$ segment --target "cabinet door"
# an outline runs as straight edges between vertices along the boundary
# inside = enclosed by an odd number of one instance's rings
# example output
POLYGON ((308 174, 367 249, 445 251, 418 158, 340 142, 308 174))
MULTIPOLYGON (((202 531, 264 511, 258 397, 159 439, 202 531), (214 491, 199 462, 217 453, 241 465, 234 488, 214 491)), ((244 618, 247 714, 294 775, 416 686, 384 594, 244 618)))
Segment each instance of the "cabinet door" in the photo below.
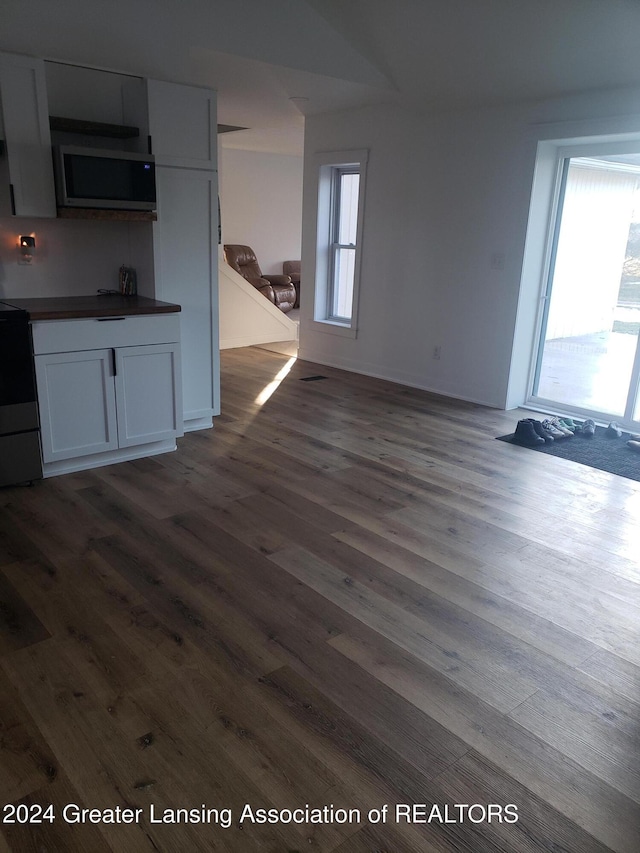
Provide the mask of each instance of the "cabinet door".
POLYGON ((217 252, 217 189, 215 172, 159 166, 156 171, 158 195, 158 221, 153 224, 156 297, 161 300, 179 303, 181 307, 180 319, 181 327, 184 418, 186 430, 211 424, 212 415, 219 413, 219 374, 217 252))
POLYGON ((217 160, 216 94, 212 90, 158 81, 147 80, 148 97, 149 131, 156 164, 192 168, 215 169, 217 160))
POLYGON ((114 350, 107 349, 68 353, 58 353, 36 356, 35 360, 40 412, 43 459, 45 463, 113 450, 118 447, 115 396, 112 361, 114 350))
POLYGON ((174 438, 182 433, 182 418, 180 344, 173 344, 127 347, 115 350, 116 367, 115 384, 119 447, 126 447, 174 438))
POLYGON ((56 209, 44 64, 41 60, 9 54, 0 54, 0 94, 8 163, 8 179, 12 189, 12 213, 18 216, 56 217, 56 209))

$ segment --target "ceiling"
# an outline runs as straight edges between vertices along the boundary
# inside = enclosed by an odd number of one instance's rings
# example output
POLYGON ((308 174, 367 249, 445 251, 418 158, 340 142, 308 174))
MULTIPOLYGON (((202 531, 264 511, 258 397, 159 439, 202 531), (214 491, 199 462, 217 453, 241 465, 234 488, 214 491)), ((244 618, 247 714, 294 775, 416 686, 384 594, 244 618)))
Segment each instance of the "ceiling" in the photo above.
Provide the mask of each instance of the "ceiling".
POLYGON ((220 122, 250 129, 224 135, 224 146, 300 154, 305 116, 381 102, 396 102, 417 110, 439 111, 553 97, 587 91, 640 86, 640 0, 179 0, 30 0, 26 18, 24 0, 4 0, 0 49, 218 89, 220 122))

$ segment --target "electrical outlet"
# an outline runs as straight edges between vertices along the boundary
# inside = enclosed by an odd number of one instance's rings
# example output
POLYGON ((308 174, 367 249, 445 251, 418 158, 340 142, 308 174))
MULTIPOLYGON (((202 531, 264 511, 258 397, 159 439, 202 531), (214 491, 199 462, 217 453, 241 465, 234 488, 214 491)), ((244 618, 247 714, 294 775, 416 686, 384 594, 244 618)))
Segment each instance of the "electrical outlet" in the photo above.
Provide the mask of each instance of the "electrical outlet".
POLYGON ((492 269, 497 270, 503 270, 505 265, 505 254, 500 252, 496 252, 491 255, 491 260, 490 264, 492 269))
POLYGON ((438 360, 440 360, 441 356, 441 345, 435 345, 433 349, 433 359, 438 360))

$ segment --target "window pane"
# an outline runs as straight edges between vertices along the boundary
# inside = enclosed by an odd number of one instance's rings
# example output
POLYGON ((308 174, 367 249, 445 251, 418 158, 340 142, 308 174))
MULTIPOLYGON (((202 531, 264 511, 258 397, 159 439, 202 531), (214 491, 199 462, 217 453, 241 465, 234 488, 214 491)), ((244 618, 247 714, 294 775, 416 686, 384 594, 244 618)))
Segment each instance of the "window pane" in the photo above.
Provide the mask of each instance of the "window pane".
POLYGON ((335 271, 332 306, 332 317, 351 320, 352 310, 354 277, 355 265, 355 248, 337 248, 335 252, 335 271))
POLYGON ((359 174, 340 174, 338 222, 338 243, 343 244, 351 244, 355 245, 356 241, 358 210, 359 174))

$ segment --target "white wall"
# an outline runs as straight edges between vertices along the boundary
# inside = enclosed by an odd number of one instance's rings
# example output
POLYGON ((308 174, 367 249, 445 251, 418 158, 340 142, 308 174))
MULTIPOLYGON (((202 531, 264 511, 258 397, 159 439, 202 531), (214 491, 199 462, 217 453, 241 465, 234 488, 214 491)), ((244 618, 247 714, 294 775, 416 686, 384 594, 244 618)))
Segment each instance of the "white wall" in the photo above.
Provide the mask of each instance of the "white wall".
POLYGON ((224 243, 248 245, 254 249, 263 274, 282 274, 282 261, 300 259, 301 253, 303 157, 221 148, 219 159, 219 170, 221 217, 224 243))
MULTIPOLYGON (((515 316, 526 207, 533 164, 523 169, 522 152, 513 146, 513 127, 503 116, 495 115, 489 120, 475 114, 430 120, 399 109, 374 108, 307 119, 305 157, 310 162, 315 152, 369 148, 362 250, 358 337, 354 340, 320 332, 308 326, 311 299, 303 303, 299 353, 302 357, 489 404, 500 405, 502 388, 506 382, 511 341, 499 333, 515 316), (502 269, 492 269, 492 255, 503 255, 502 269), (432 359, 434 347, 441 346, 441 360, 432 359), (493 211, 497 209, 505 212, 497 221, 493 211)), ((310 167, 305 173, 305 207, 303 221, 303 270, 315 269, 314 207, 317 178, 310 167)))
POLYGON ((468 111, 428 118, 399 108, 380 107, 306 118, 302 263, 308 283, 315 268, 315 209, 318 179, 312 167, 313 156, 322 151, 369 148, 358 333, 355 340, 324 333, 309 325, 312 299, 301 304, 300 357, 499 407, 523 402, 541 281, 530 276, 521 292, 522 267, 538 139, 575 137, 586 130, 608 133, 621 114, 640 114, 640 99, 634 93, 620 92, 484 111, 468 111), (441 346, 441 360, 433 359, 434 346, 441 346), (509 384, 512 362, 517 376, 509 384))

